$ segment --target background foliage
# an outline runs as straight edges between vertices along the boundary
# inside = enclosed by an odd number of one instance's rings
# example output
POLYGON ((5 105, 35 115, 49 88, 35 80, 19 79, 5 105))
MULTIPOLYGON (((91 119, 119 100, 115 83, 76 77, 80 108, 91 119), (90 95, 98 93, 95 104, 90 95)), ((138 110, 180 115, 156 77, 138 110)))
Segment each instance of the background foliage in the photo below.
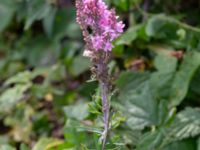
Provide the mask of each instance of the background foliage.
MULTIPOLYGON (((83 150, 92 149, 101 150, 98 140, 103 126, 98 85, 96 81, 90 80, 90 61, 82 56, 84 45, 80 30, 75 21, 75 14, 74 1, 66 0, 0 0, 0 150, 65 150, 83 150)), ((199 83, 200 75, 200 22, 199 18, 200 10, 200 3, 196 0, 106 0, 109 5, 115 8, 126 25, 126 32, 114 42, 113 56, 109 64, 110 68, 109 72, 113 79, 114 88, 111 99, 112 107, 112 129, 107 149, 128 150, 200 150, 200 87, 199 83)))

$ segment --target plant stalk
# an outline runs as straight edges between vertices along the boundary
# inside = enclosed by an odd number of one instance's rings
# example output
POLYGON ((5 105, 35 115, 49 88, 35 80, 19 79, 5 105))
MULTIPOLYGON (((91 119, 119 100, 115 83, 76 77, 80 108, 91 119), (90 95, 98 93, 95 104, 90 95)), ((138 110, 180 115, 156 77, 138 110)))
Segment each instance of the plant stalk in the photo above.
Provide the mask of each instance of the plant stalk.
POLYGON ((97 70, 98 78, 101 90, 102 109, 103 115, 104 126, 104 130, 100 139, 102 143, 102 150, 105 150, 107 140, 109 131, 109 126, 110 112, 109 97, 110 85, 108 71, 107 63, 103 61, 98 61, 97 66, 97 70))
POLYGON ((105 83, 101 83, 101 88, 102 94, 101 92, 102 98, 102 110, 103 114, 104 126, 104 130, 102 134, 102 150, 104 150, 106 145, 108 135, 109 129, 109 125, 110 109, 108 95, 108 93, 109 89, 107 84, 105 83))

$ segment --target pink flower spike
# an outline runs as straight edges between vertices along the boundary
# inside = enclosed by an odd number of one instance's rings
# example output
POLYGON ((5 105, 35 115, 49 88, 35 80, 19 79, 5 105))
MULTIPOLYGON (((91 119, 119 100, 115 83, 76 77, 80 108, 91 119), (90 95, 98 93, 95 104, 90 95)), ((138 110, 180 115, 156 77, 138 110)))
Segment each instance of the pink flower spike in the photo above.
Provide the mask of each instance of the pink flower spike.
POLYGON ((118 37, 123 31, 124 26, 126 26, 121 22, 123 21, 118 21, 118 15, 117 17, 114 9, 109 10, 108 7, 103 0, 76 0, 77 14, 77 21, 81 27, 83 31, 84 41, 85 39, 86 45, 86 49, 90 51, 111 51, 112 47, 112 41, 118 37))

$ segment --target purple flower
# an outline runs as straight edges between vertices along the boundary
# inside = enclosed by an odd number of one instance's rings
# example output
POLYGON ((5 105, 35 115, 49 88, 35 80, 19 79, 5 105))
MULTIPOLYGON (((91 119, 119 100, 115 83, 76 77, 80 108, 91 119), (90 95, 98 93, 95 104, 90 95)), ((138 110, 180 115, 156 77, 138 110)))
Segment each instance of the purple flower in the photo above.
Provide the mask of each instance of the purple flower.
POLYGON ((77 21, 81 27, 83 31, 84 41, 85 39, 86 45, 86 49, 90 51, 111 51, 113 46, 112 45, 112 41, 118 37, 123 31, 124 25, 122 21, 118 21, 118 15, 117 17, 114 9, 109 10, 106 4, 101 0, 76 0, 77 14, 77 21))

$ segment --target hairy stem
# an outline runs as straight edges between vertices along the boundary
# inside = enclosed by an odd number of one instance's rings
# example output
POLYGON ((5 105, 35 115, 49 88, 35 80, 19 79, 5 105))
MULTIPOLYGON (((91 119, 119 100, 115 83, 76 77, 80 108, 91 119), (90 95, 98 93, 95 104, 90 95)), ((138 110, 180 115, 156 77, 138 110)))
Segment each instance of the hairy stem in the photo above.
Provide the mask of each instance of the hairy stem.
POLYGON ((108 85, 105 83, 101 83, 101 88, 102 94, 101 92, 102 98, 102 109, 104 121, 104 130, 102 134, 102 150, 106 149, 105 148, 106 143, 109 130, 109 118, 110 114, 109 113, 110 109, 108 95, 108 85))
POLYGON ((109 129, 109 124, 110 112, 109 97, 109 92, 110 86, 107 63, 106 62, 98 61, 97 66, 97 74, 101 89, 102 108, 103 116, 104 126, 104 130, 101 137, 102 145, 102 150, 105 150, 107 140, 109 129))

